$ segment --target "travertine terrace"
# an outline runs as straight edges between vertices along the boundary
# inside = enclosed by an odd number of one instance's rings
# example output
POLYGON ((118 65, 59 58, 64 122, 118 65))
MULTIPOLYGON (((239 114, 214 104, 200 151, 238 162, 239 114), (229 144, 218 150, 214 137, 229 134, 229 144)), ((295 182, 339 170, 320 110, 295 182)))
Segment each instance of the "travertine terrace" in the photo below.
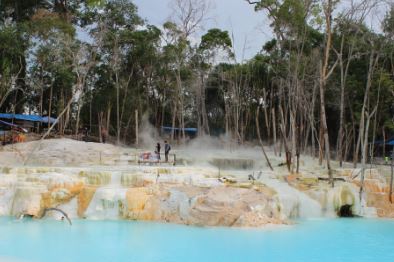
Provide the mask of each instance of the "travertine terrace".
MULTIPOLYGON (((293 219, 326 216, 335 218, 342 206, 349 206, 353 214, 370 217, 394 217, 394 209, 388 200, 388 188, 386 180, 376 169, 366 171, 366 192, 359 200, 359 178, 353 178, 358 171, 353 169, 336 169, 336 176, 342 179, 332 188, 324 181, 318 179, 326 174, 323 168, 313 164, 308 158, 303 162, 300 174, 289 174, 285 167, 279 167, 282 158, 271 155, 275 171, 269 171, 258 148, 226 148, 211 150, 209 154, 204 153, 204 147, 185 147, 174 150, 178 159, 177 165, 162 164, 137 164, 138 154, 144 150, 95 143, 88 143, 66 139, 44 140, 32 156, 30 152, 38 142, 32 142, 7 146, 0 152, 0 216, 14 216, 29 215, 41 219, 45 209, 56 207, 64 211, 73 219, 116 219, 158 221, 191 225, 216 226, 258 227, 270 224, 289 224, 293 219)), ((47 212, 49 217, 59 218, 59 213, 47 212)))

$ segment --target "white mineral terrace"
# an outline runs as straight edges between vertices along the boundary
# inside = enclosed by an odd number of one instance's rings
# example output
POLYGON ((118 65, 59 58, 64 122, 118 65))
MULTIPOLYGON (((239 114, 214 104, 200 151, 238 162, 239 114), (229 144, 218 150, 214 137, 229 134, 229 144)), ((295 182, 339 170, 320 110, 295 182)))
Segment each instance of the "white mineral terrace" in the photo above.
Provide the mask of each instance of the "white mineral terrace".
MULTIPOLYGON (((348 207, 352 214, 367 217, 394 217, 394 208, 388 198, 388 183, 380 171, 376 169, 366 170, 365 193, 359 198, 360 176, 355 176, 360 170, 346 169, 335 169, 335 176, 340 179, 333 188, 317 178, 327 176, 323 167, 317 165, 317 161, 307 157, 302 157, 300 173, 290 175, 285 166, 280 166, 284 159, 269 152, 275 171, 270 171, 266 166, 259 148, 246 148, 238 149, 230 148, 214 149, 200 143, 173 150, 177 157, 176 165, 162 163, 158 164, 138 163, 138 154, 145 150, 119 147, 105 144, 88 143, 65 139, 44 140, 32 156, 31 151, 38 142, 32 142, 7 146, 0 152, 0 216, 14 216, 29 215, 40 219, 48 208, 58 208, 67 213, 70 218, 103 219, 121 219, 159 221, 191 225, 256 227, 272 224, 287 224, 298 218, 336 217, 342 208, 348 207)), ((47 212, 46 217, 60 218, 60 212, 47 212)))

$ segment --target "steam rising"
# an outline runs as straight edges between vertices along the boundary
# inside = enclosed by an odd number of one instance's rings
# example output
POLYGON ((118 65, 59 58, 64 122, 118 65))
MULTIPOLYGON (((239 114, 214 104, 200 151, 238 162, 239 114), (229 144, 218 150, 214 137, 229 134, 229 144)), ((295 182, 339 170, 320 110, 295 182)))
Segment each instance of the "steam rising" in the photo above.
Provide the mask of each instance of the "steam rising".
POLYGON ((139 131, 139 144, 138 146, 142 148, 151 150, 153 151, 155 147, 157 142, 163 143, 162 142, 162 140, 156 128, 149 122, 149 118, 148 114, 144 114, 142 118, 142 119, 139 131))

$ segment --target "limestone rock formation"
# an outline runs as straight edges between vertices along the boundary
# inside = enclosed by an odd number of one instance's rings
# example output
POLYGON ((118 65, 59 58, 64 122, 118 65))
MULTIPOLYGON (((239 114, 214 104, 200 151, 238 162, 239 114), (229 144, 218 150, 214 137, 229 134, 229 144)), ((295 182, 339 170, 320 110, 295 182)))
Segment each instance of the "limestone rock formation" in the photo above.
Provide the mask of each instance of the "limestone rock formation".
POLYGON ((98 171, 86 168, 82 171, 78 169, 56 168, 41 169, 33 168, 14 168, 0 175, 0 216, 17 216, 24 214, 39 218, 46 208, 60 207, 70 212, 70 216, 76 218, 101 219, 120 219, 154 221, 158 221, 192 225, 213 226, 257 227, 272 223, 276 224, 287 223, 279 217, 281 216, 273 197, 276 192, 262 185, 257 185, 246 188, 241 185, 215 182, 210 178, 201 178, 194 181, 190 179, 185 179, 184 175, 173 174, 161 170, 162 174, 158 183, 156 174, 157 170, 146 169, 145 173, 137 172, 134 176, 129 170, 123 174, 118 172, 98 171))

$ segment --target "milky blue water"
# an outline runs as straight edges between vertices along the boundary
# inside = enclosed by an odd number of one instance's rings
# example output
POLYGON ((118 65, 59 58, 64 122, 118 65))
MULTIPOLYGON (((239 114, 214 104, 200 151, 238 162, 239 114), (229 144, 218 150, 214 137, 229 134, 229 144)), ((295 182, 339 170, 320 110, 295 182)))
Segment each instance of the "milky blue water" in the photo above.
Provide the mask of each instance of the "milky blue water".
POLYGON ((164 224, 121 221, 87 221, 83 220, 75 221, 71 227, 66 222, 54 221, 17 221, 9 219, 0 218, 0 261, 31 261, 35 262, 92 261, 134 261, 138 262, 153 261, 158 262, 183 261, 187 262, 232 261, 340 261, 394 261, 394 221, 386 220, 344 219, 300 221, 297 225, 264 230, 249 229, 201 228, 164 224))

